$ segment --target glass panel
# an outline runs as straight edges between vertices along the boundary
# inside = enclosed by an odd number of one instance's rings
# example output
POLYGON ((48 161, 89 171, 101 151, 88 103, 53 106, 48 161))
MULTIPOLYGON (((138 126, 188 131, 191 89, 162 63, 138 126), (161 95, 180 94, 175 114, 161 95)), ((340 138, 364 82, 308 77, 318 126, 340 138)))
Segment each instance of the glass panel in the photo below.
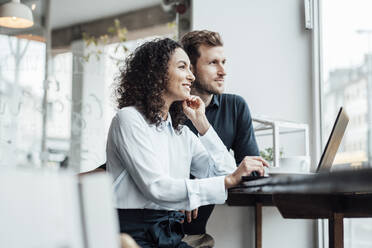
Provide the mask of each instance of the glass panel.
POLYGON ((52 58, 52 63, 51 76, 49 77, 48 98, 47 132, 46 143, 48 151, 48 166, 66 167, 70 146, 71 124, 71 110, 72 64, 72 52, 67 52, 56 55, 52 58))
MULTIPOLYGON (((78 113, 80 117, 85 123, 81 128, 81 144, 80 167, 80 171, 85 171, 93 169, 97 167, 106 161, 106 155, 105 148, 108 131, 113 117, 116 113, 116 103, 113 94, 115 79, 118 75, 120 67, 128 54, 145 41, 154 39, 154 36, 128 41, 121 43, 114 43, 102 46, 85 48, 87 53, 93 49, 100 49, 104 52, 98 57, 90 56, 88 60, 83 62, 84 68, 84 77, 83 98, 82 102, 83 106, 81 113, 78 113), (128 53, 124 52, 123 45, 128 49, 128 53)), ((166 36, 172 38, 173 33, 166 36)), ((79 73, 74 71, 73 73, 79 73)))
MULTIPOLYGON (((372 1, 358 0, 323 0, 322 5, 322 52, 323 72, 322 77, 323 137, 324 146, 340 106, 344 106, 350 118, 350 122, 335 160, 333 169, 354 169, 368 166, 371 161, 372 141, 371 137, 372 125, 372 95, 372 73, 372 16, 370 11, 372 7, 372 1)), ((372 247, 372 241, 370 237, 372 224, 372 219, 349 219, 344 221, 345 247, 350 248, 372 247)))
POLYGON ((0 35, 0 55, 1 59, 0 70, 0 166, 33 166, 40 165, 41 136, 42 122, 42 108, 43 86, 45 59, 45 43, 3 35, 0 35))

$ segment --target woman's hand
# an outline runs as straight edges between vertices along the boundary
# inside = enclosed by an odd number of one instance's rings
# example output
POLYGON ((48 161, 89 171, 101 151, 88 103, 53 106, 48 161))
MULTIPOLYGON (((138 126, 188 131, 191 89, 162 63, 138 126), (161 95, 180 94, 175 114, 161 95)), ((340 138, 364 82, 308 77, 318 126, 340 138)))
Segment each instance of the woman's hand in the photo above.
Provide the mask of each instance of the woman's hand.
MULTIPOLYGON (((184 214, 185 214, 186 219, 188 223, 191 223, 192 219, 196 219, 198 215, 198 208, 195 209, 191 211, 180 210, 179 212, 183 213, 184 214)), ((182 220, 181 223, 184 223, 184 220, 182 220)))
POLYGON ((200 135, 204 135, 208 130, 210 126, 209 122, 206 117, 205 114, 205 105, 201 98, 197 96, 190 96, 188 99, 183 102, 182 107, 183 105, 183 110, 188 119, 190 119, 195 127, 198 131, 200 135))
POLYGON ((225 177, 225 188, 228 189, 236 186, 240 184, 242 176, 250 176, 253 171, 257 171, 262 177, 264 174, 264 167, 268 167, 269 165, 262 157, 256 156, 246 156, 239 165, 237 169, 231 174, 225 177))

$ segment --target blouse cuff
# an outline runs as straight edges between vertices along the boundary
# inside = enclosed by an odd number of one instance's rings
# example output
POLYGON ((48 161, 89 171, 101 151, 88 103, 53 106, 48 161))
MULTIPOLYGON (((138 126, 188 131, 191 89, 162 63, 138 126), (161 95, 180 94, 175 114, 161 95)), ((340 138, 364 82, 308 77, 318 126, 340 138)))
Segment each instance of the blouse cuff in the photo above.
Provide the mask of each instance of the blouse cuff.
POLYGON ((187 190, 188 190, 189 206, 189 210, 192 210, 204 205, 215 204, 222 204, 226 201, 227 197, 227 191, 225 188, 224 180, 225 176, 220 176, 216 177, 202 179, 186 180, 187 190))

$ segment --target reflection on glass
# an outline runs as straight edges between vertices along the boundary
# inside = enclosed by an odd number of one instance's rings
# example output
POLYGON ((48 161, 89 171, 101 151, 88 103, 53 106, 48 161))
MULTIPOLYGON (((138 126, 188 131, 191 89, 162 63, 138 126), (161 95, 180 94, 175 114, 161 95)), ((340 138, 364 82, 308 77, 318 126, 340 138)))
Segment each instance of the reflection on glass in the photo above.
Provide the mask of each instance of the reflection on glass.
MULTIPOLYGON (((153 36, 134 40, 127 41, 123 43, 128 50, 126 54, 123 49, 117 49, 118 43, 107 44, 99 48, 103 51, 99 58, 92 56, 88 61, 84 61, 84 75, 89 75, 89 80, 83 82, 85 86, 83 91, 82 108, 81 113, 75 113, 80 117, 84 124, 80 127, 75 127, 75 132, 81 132, 81 145, 80 163, 80 171, 85 171, 93 169, 97 167, 106 161, 106 153, 105 149, 107 136, 110 124, 113 117, 116 113, 116 104, 113 92, 116 77, 119 75, 119 69, 128 54, 145 41, 156 38, 153 36)), ((172 37, 173 33, 167 36, 172 37)), ((68 166, 74 166, 72 163, 68 166)))
MULTIPOLYGON (((81 52, 87 49, 83 46, 77 51, 72 50, 62 53, 55 51, 50 64, 51 70, 48 77, 48 95, 46 112, 47 116, 46 143, 47 153, 45 154, 48 167, 59 169, 63 167, 80 168, 81 172, 95 168, 106 161, 105 148, 108 129, 112 118, 116 111, 116 104, 113 95, 113 85, 115 77, 118 76, 120 61, 124 60, 126 56, 123 50, 116 50, 117 44, 109 44, 101 47, 103 52, 100 59, 93 57, 88 61, 83 60, 81 52), (72 92, 81 91, 74 101, 72 92), (74 81, 75 75, 81 75, 81 80, 74 81), (79 149, 72 149, 74 143, 79 145, 79 149)), ((36 168, 41 166, 42 115, 43 115, 42 101, 44 93, 45 49, 45 43, 33 40, 0 35, 0 157, 0 166, 14 167, 19 166, 36 168)), ((125 42, 125 46, 131 51, 146 40, 155 38, 154 36, 125 42)), ((173 37, 172 33, 166 36, 173 37)))
MULTIPOLYGON (((369 166, 372 155, 372 132, 372 39, 372 1, 358 0, 322 0, 322 52, 323 72, 322 76, 323 108, 323 141, 325 142, 330 132, 339 107, 344 106, 350 118, 349 124, 334 163, 334 169, 355 169, 369 166)), ((345 248, 351 248, 372 247, 372 241, 370 237, 372 230, 372 219, 348 219, 344 221, 345 227, 345 248)))
POLYGON ((52 59, 51 68, 52 66, 51 76, 49 77, 48 96, 47 134, 46 141, 46 145, 48 152, 48 166, 63 167, 67 166, 67 160, 70 148, 71 121, 71 109, 72 63, 72 52, 67 52, 65 53, 57 54, 52 59))
POLYGON ((40 164, 40 159, 42 116, 42 106, 44 69, 45 53, 45 43, 17 38, 4 35, 0 35, 0 55, 1 59, 0 68, 0 166, 36 166, 40 164))

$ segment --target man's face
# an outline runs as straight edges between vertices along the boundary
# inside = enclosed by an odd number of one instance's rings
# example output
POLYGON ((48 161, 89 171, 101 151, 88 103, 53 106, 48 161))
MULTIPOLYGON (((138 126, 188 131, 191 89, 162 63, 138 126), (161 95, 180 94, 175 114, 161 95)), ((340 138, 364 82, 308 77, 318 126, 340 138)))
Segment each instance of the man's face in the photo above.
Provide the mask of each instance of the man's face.
POLYGON ((199 47, 200 56, 197 60, 196 65, 193 69, 193 72, 196 77, 193 87, 196 91, 200 93, 215 94, 222 94, 224 90, 224 78, 226 74, 224 66, 225 66, 226 59, 224 53, 224 49, 222 46, 218 46, 212 47, 203 45, 199 47))

